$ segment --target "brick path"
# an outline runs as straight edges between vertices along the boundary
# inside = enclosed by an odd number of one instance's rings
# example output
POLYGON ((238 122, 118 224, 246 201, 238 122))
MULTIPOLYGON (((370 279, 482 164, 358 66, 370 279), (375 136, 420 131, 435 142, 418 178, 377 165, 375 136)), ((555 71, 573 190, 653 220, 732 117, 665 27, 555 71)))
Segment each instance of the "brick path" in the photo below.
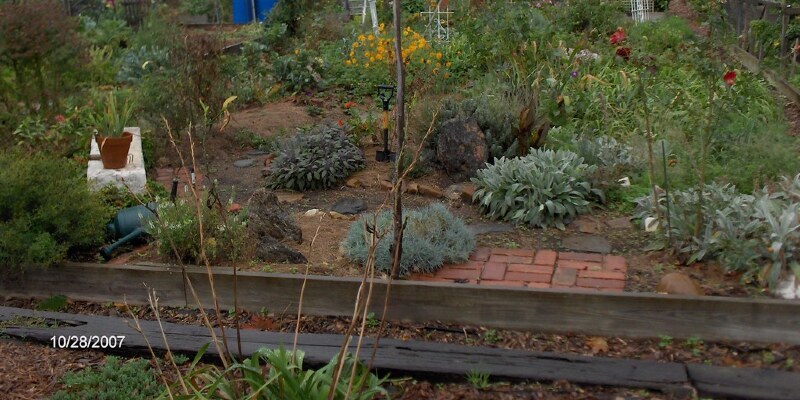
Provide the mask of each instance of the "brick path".
POLYGON ((470 259, 466 263, 457 265, 446 265, 434 274, 416 274, 411 276, 411 280, 455 282, 459 283, 515 287, 580 289, 619 292, 624 291, 627 267, 625 257, 592 253, 559 252, 548 250, 505 249, 499 248, 478 248, 470 255, 470 259))

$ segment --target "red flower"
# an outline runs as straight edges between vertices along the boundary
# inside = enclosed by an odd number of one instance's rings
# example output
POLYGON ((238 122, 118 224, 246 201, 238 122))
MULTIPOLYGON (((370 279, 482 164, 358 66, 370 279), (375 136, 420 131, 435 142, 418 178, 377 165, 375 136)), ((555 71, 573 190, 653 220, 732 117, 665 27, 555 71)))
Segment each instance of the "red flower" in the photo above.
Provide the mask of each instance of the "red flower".
POLYGON ((357 105, 356 103, 352 101, 349 101, 344 104, 344 108, 347 109, 354 107, 357 105))
POLYGON ((616 50, 616 55, 622 58, 626 61, 629 59, 631 50, 629 47, 618 47, 616 50))
POLYGON ((626 39, 626 35, 622 27, 618 27, 616 31, 612 34, 611 34, 609 38, 610 44, 615 45, 616 45, 622 42, 626 39))
POLYGON ((59 114, 54 117, 55 122, 60 123, 64 123, 66 120, 65 116, 59 114))
POLYGON ((734 85, 736 77, 736 72, 734 71, 729 71, 724 74, 723 79, 728 86, 730 86, 734 85))

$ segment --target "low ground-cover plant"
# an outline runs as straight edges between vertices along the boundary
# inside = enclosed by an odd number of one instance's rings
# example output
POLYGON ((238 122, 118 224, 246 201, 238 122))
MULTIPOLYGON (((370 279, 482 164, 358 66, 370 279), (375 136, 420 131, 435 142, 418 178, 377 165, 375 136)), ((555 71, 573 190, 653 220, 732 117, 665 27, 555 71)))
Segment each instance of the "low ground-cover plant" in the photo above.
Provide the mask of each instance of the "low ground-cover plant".
POLYGON ((201 220, 198 216, 198 209, 194 202, 184 199, 179 199, 174 203, 164 199, 159 199, 156 210, 158 218, 151 220, 148 224, 148 233, 153 237, 157 244, 159 253, 173 259, 178 258, 183 261, 201 264, 201 247, 204 247, 205 253, 210 262, 226 260, 231 261, 241 260, 251 249, 251 238, 246 232, 246 221, 243 213, 233 214, 223 212, 217 207, 207 207, 203 201, 199 207, 202 217, 203 239, 201 243, 201 220))
POLYGON ((90 399, 103 400, 121 399, 142 400, 148 400, 156 398, 165 390, 158 382, 155 374, 146 359, 138 359, 125 362, 114 356, 109 356, 102 367, 89 368, 77 373, 69 372, 63 377, 64 387, 51 398, 55 400, 86 400, 90 399))
POLYGON ((584 163, 582 158, 569 151, 537 150, 532 148, 530 154, 524 157, 494 159, 494 164, 478 172, 476 177, 472 179, 477 189, 474 196, 483 211, 491 218, 540 227, 556 227, 564 230, 565 225, 580 214, 589 211, 592 198, 602 198, 602 192, 592 186, 587 177, 597 168, 584 163))
MULTIPOLYGON (((784 276, 792 273, 800 275, 800 174, 791 179, 783 178, 777 189, 765 188, 751 195, 739 193, 733 185, 708 184, 700 197, 696 189, 675 192, 670 194, 669 236, 665 236, 667 229, 662 229, 666 241, 689 263, 700 260, 718 258, 727 269, 740 272, 745 282, 759 281, 772 287, 784 276)), ((652 194, 637 200, 638 207, 635 216, 641 218, 655 215, 655 208, 652 194)), ((666 194, 659 195, 659 206, 662 210, 662 215, 666 215, 666 194)))
MULTIPOLYGON (((442 264, 464 262, 475 247, 474 237, 461 219, 452 215, 444 205, 437 203, 421 209, 409 211, 403 214, 407 220, 403 236, 403 250, 398 273, 399 277, 415 272, 431 273, 438 269, 442 264)), ((390 247, 393 242, 392 214, 387 211, 376 216, 368 215, 353 223, 342 246, 348 259, 363 264, 367 259, 369 251, 370 234, 368 230, 377 230, 384 238, 377 243, 375 251, 375 265, 377 270, 387 274, 391 272, 392 258, 390 247)))
POLYGON ((271 166, 270 174, 267 178, 267 186, 274 189, 280 188, 302 190, 314 190, 327 188, 347 178, 351 173, 361 169, 365 166, 365 160, 363 152, 349 140, 346 134, 339 128, 323 126, 319 126, 306 134, 298 134, 292 137, 285 142, 271 166))
POLYGON ((295 352, 283 349, 259 349, 249 358, 232 364, 224 371, 213 365, 197 365, 199 359, 206 350, 205 346, 198 354, 187 373, 180 377, 181 381, 172 386, 173 393, 181 393, 186 387, 191 394, 179 395, 175 398, 197 399, 214 398, 238 398, 304 400, 344 399, 367 400, 378 398, 388 398, 388 392, 381 386, 387 381, 369 372, 366 367, 347 353, 339 375, 335 374, 339 366, 338 357, 334 357, 329 363, 317 370, 307 369, 303 364, 304 353, 299 350, 295 352), (338 377, 332 397, 328 396, 334 385, 334 376, 338 377))
POLYGON ((70 251, 83 249, 98 245, 102 242, 104 225, 109 215, 99 198, 89 191, 84 170, 73 161, 36 155, 0 154, 0 273, 15 273, 32 266, 50 266, 64 259, 70 251))

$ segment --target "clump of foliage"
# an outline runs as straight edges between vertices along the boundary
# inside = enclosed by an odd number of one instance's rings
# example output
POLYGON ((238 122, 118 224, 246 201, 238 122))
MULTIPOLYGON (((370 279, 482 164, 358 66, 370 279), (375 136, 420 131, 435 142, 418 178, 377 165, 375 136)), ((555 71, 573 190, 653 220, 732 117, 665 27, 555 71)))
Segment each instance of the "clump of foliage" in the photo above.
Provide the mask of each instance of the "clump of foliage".
POLYGON ((82 63, 82 47, 76 31, 77 25, 74 20, 66 16, 60 3, 46 0, 35 0, 20 2, 0 2, 0 66, 5 70, 0 85, 0 126, 16 126, 20 116, 37 110, 46 115, 56 106, 59 99, 74 88, 80 77, 78 68, 82 63))
POLYGON ((303 49, 299 49, 293 53, 278 57, 272 61, 271 71, 275 80, 281 84, 281 89, 286 93, 290 94, 305 90, 320 88, 324 85, 321 74, 324 69, 324 65, 321 59, 317 57, 315 53, 309 50, 303 49))
POLYGON ((109 356, 102 367, 86 369, 80 372, 67 372, 63 378, 65 388, 56 393, 51 399, 56 400, 79 400, 92 399, 103 400, 118 399, 147 400, 159 397, 163 390, 147 360, 139 359, 123 362, 115 356, 109 356))
MULTIPOLYGON (((668 233, 663 229, 665 239, 681 255, 686 263, 709 259, 718 258, 727 269, 740 272, 745 282, 759 281, 773 287, 783 275, 800 273, 800 205, 800 174, 791 179, 783 178, 777 190, 763 189, 751 195, 739 193, 733 185, 707 184, 701 194, 694 188, 670 194, 670 216, 668 233)), ((656 214, 652 194, 637 200, 638 205, 635 217, 644 218, 656 214)), ((662 193, 658 198, 662 215, 666 215, 666 195, 662 193)))
POLYGON ((387 381, 373 374, 360 362, 348 353, 339 374, 335 373, 339 366, 338 357, 334 357, 329 363, 317 370, 306 369, 303 364, 304 352, 299 350, 294 352, 283 349, 259 349, 250 357, 241 362, 235 362, 224 372, 212 364, 197 366, 198 361, 207 348, 207 344, 198 354, 187 373, 180 377, 181 381, 172 385, 172 393, 182 393, 187 387, 191 398, 205 398, 209 395, 225 394, 231 398, 261 398, 295 400, 322 399, 330 398, 336 400, 352 399, 357 400, 369 400, 375 398, 387 398, 389 393, 381 386, 387 381), (337 376, 336 386, 332 397, 328 397, 337 376), (350 386, 351 379, 354 384, 350 386))
POLYGON ((174 204, 162 198, 158 203, 156 212, 159 217, 148 222, 148 232, 155 240, 160 254, 174 259, 178 258, 182 261, 199 264, 204 261, 201 257, 201 250, 205 251, 206 256, 210 262, 221 261, 234 261, 241 260, 252 249, 252 240, 246 231, 246 220, 243 213, 231 214, 222 211, 216 206, 208 208, 203 201, 198 209, 201 215, 198 218, 198 210, 194 202, 178 198, 174 204), (200 225, 202 217, 202 231, 200 225), (201 242, 201 231, 203 235, 201 242))
MULTIPOLYGON (((402 255, 398 272, 399 277, 416 272, 428 273, 437 270, 443 263, 457 263, 466 261, 475 244, 474 237, 461 219, 452 215, 443 204, 437 203, 425 208, 403 212, 407 222, 404 229, 402 255)), ((348 259, 364 264, 367 259, 371 240, 369 230, 376 230, 383 239, 378 242, 375 251, 375 266, 378 271, 391 274, 392 258, 390 247, 393 242, 392 214, 386 211, 377 215, 367 215, 353 223, 342 245, 348 259)))
POLYGON ((597 168, 584 163, 582 159, 573 152, 531 149, 530 155, 523 157, 495 159, 494 164, 477 172, 477 176, 471 180, 477 187, 474 197, 482 209, 490 218, 541 227, 549 227, 554 226, 561 229, 578 215, 589 211, 591 198, 602 198, 602 192, 592 186, 587 177, 597 168))
POLYGON ((564 26, 576 33, 589 32, 595 35, 604 35, 615 30, 617 26, 622 25, 625 19, 624 6, 625 3, 613 0, 566 0, 558 10, 556 18, 556 22, 560 25, 564 26))
POLYGON ((34 155, 0 154, 0 270, 13 274, 32 266, 50 266, 63 260, 70 251, 88 248, 102 243, 104 225, 109 215, 99 198, 90 192, 85 177, 85 173, 80 166, 67 160, 34 155))
POLYGON ((285 142, 271 166, 270 174, 267 178, 267 187, 275 189, 281 188, 301 190, 314 190, 328 188, 345 179, 353 172, 362 169, 365 165, 365 160, 363 152, 349 140, 341 128, 320 125, 307 134, 299 134, 290 138, 285 142))

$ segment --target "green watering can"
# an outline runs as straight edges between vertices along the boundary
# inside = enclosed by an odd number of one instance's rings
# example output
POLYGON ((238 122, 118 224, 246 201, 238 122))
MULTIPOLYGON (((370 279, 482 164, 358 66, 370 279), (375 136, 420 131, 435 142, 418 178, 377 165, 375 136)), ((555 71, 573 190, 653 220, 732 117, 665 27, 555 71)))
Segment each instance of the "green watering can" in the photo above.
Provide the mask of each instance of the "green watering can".
POLYGON ((106 225, 106 230, 110 237, 118 240, 112 244, 101 249, 100 254, 105 260, 109 260, 116 249, 129 242, 146 234, 145 228, 148 222, 155 217, 156 203, 152 202, 145 205, 141 205, 127 208, 120 210, 111 222, 106 225))

